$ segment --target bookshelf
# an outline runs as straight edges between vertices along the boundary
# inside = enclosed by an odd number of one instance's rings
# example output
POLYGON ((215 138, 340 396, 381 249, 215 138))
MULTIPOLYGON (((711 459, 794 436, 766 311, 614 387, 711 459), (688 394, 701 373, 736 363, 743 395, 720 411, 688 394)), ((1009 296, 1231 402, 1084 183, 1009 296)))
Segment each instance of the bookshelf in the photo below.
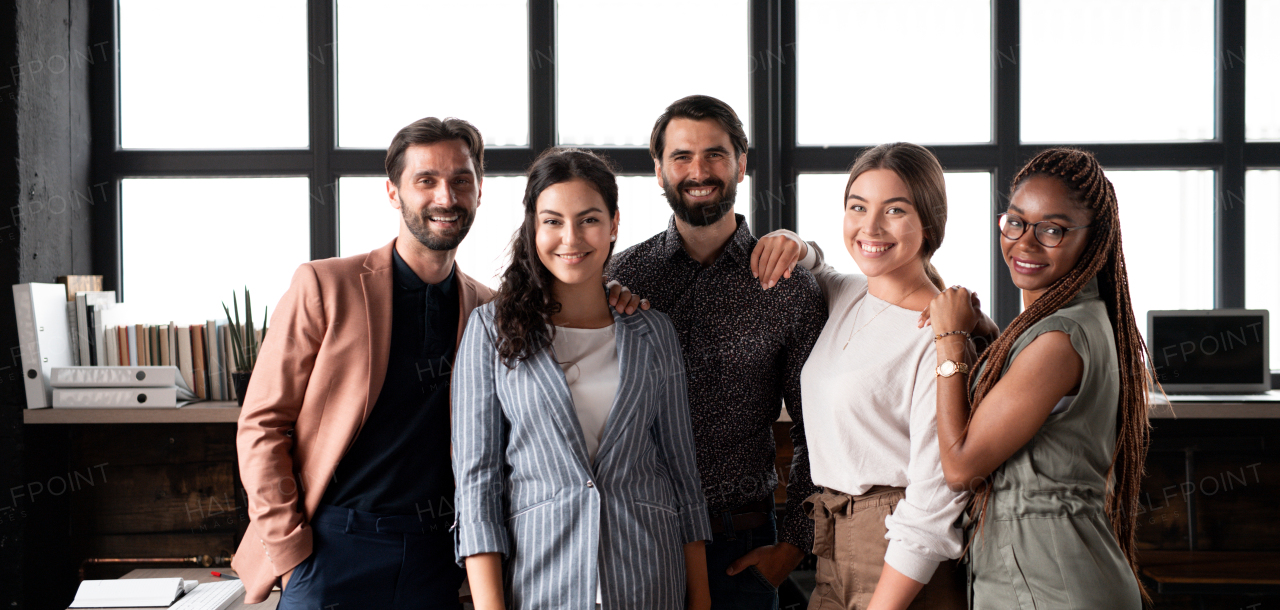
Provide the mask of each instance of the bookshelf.
POLYGON ((178 408, 48 408, 23 410, 24 424, 120 424, 143 423, 237 423, 241 410, 236 401, 202 401, 178 408))

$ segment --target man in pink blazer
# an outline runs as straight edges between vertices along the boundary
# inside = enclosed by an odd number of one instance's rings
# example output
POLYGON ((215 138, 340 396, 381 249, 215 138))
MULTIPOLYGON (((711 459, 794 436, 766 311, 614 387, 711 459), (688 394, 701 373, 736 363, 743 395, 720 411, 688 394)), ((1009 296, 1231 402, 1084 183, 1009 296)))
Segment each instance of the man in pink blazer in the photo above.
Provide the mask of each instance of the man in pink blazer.
POLYGON ((238 464, 248 498, 250 523, 232 563, 246 587, 246 603, 261 603, 279 580, 283 589, 280 608, 387 608, 458 607, 457 593, 463 574, 454 566, 450 524, 453 483, 450 460, 448 393, 453 356, 471 310, 493 298, 491 290, 461 272, 453 261, 456 248, 467 233, 481 200, 484 143, 478 131, 464 120, 424 118, 397 132, 386 155, 388 197, 402 217, 398 235, 391 243, 365 255, 314 261, 301 265, 275 311, 244 402, 237 435, 238 464))

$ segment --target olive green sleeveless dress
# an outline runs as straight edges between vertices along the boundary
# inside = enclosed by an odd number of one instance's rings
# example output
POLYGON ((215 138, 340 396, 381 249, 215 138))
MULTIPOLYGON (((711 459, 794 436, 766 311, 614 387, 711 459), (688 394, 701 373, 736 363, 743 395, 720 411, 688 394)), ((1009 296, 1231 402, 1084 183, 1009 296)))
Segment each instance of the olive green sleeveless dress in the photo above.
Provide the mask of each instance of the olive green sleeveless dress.
POLYGON ((1139 589, 1104 511, 1107 474, 1115 448, 1119 394, 1119 375, 1114 335, 1094 277, 1070 303, 1026 331, 1016 340, 1008 362, 1012 362, 1035 338, 1046 332, 1065 331, 1083 361, 1083 375, 1077 397, 1063 410, 1056 409, 1034 437, 992 474, 993 491, 982 531, 969 524, 970 607, 978 610, 1141 609, 1139 589))

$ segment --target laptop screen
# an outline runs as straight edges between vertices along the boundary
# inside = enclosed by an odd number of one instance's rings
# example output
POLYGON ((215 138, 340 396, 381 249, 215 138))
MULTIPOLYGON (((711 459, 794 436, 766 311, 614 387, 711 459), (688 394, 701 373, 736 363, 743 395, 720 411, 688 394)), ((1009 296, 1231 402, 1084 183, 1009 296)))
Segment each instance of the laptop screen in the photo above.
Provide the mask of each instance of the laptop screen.
POLYGON ((1266 391, 1269 382, 1266 310, 1186 310, 1182 311, 1151 311, 1149 317, 1149 348, 1152 356, 1151 362, 1158 379, 1167 391, 1216 391, 1233 392, 1266 391))

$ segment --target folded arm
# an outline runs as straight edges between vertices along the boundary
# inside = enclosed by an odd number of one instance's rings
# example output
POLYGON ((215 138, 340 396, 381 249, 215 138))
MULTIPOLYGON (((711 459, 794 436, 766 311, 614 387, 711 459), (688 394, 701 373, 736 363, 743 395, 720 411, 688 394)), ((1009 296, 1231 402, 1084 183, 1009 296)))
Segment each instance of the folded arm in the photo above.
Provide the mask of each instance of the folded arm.
MULTIPOLYGON (((969 399, 970 373, 938 378, 937 421, 941 461, 948 484, 953 490, 973 490, 1032 438, 1043 425, 1058 402, 1080 384, 1083 374, 1083 360, 1072 343, 1071 336, 1062 331, 1050 331, 1038 336, 1013 359, 1007 370, 975 410, 969 399)), ((960 291, 949 290, 937 296, 932 304, 935 333, 942 333, 964 326, 969 297, 960 291)), ((938 363, 949 360, 971 364, 975 359, 962 335, 950 335, 937 340, 938 363)), ((989 363, 990 367, 1003 363, 989 363)))

